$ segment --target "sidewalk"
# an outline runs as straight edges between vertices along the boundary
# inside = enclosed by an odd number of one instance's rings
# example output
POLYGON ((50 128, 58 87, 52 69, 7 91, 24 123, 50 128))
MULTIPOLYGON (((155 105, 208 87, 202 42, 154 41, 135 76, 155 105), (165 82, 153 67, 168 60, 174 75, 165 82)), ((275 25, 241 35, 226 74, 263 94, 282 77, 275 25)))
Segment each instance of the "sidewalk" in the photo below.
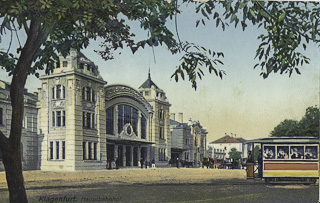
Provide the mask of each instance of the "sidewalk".
MULTIPOLYGON (((26 188, 43 187, 70 186, 74 186, 86 184, 97 184, 101 183, 110 184, 174 184, 197 183, 209 183, 215 180, 246 180, 246 171, 244 170, 211 169, 195 168, 158 168, 154 169, 127 169, 111 170, 89 171, 61 172, 30 171, 25 171, 24 174, 25 184, 26 188)), ((0 189, 6 189, 7 186, 4 172, 0 172, 0 189)))

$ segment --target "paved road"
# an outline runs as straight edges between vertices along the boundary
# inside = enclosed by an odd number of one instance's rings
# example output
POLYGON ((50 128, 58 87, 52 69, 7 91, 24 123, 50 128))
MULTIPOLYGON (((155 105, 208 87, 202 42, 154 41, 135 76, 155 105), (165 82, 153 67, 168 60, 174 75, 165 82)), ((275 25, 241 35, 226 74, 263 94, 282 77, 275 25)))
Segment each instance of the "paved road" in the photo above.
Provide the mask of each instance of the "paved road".
MULTIPOLYGON (((312 185, 268 185, 262 182, 256 182, 233 180, 223 180, 219 181, 213 181, 210 183, 202 184, 148 184, 120 185, 112 185, 103 183, 95 184, 89 184, 73 187, 43 187, 28 189, 29 202, 33 203, 40 202, 95 202, 99 203, 110 202, 171 202, 177 203, 184 202, 212 202, 216 203, 223 202, 227 202, 264 203, 282 203, 286 202, 291 203, 314 203, 318 202, 318 186, 312 185)), ((4 202, 8 201, 3 196, 7 192, 1 191, 1 195, 0 202, 4 202)))
MULTIPOLYGON (((25 178, 29 203, 50 202, 48 203, 61 202, 94 202, 98 203, 111 202, 214 202, 261 203, 265 202, 276 203, 289 203, 294 202, 309 203, 318 202, 318 186, 314 185, 270 185, 258 180, 246 180, 244 177, 245 171, 233 170, 177 169, 159 169, 155 170, 133 170, 72 172, 64 173, 33 171, 25 173, 25 178)), ((8 194, 5 182, 4 173, 0 173, 0 203, 8 202, 8 194)))

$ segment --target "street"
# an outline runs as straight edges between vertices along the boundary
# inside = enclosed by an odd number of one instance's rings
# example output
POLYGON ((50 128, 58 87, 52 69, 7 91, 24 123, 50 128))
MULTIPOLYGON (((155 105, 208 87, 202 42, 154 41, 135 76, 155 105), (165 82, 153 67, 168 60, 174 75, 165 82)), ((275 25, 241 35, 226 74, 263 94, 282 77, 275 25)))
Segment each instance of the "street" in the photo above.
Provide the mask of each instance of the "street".
MULTIPOLYGON (((266 184, 261 180, 247 180, 243 178, 237 178, 231 177, 228 173, 242 173, 243 171, 237 170, 175 169, 158 169, 156 170, 127 170, 97 172, 92 172, 95 176, 80 177, 76 180, 62 181, 50 179, 48 180, 39 179, 34 181, 28 180, 26 186, 30 203, 39 202, 47 202, 51 203, 56 202, 128 202, 246 202, 250 202, 254 203, 259 202, 302 202, 318 202, 318 185, 278 185, 266 184), (184 181, 182 178, 184 174, 188 174, 191 172, 197 172, 197 174, 204 174, 207 178, 198 177, 198 181, 187 175, 184 181), (113 173, 113 178, 118 178, 118 182, 110 177, 103 177, 100 181, 98 174, 103 175, 113 173), (225 177, 215 178, 207 174, 213 173, 218 174, 224 172, 225 177), (143 179, 136 180, 137 174, 149 174, 143 179), (168 175, 169 171, 173 176, 177 176, 176 180, 168 175), (165 176, 167 179, 162 181, 156 180, 165 176), (122 178, 127 178, 124 182, 122 178), (130 174, 134 174, 131 178, 130 174), (122 174, 129 174, 124 176, 122 174), (147 181, 148 179, 153 181, 147 181)), ((0 187, 0 202, 8 202, 8 193, 6 187, 0 187)), ((35 172, 36 175, 43 174, 55 177, 51 174, 35 172)), ((32 174, 27 174, 26 180, 32 174)), ((63 174, 63 177, 70 176, 63 174)), ((76 175, 71 177, 75 179, 76 175)))

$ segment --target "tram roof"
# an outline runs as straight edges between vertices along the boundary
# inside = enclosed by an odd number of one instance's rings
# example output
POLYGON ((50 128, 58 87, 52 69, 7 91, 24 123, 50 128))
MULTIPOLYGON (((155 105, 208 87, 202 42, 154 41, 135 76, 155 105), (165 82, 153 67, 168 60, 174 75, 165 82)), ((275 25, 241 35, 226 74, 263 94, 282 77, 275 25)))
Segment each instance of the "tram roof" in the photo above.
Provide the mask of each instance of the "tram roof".
POLYGON ((270 143, 268 144, 275 143, 313 143, 318 144, 320 143, 320 139, 319 138, 311 137, 266 137, 268 138, 264 138, 249 140, 248 140, 244 143, 259 143, 263 144, 270 143))

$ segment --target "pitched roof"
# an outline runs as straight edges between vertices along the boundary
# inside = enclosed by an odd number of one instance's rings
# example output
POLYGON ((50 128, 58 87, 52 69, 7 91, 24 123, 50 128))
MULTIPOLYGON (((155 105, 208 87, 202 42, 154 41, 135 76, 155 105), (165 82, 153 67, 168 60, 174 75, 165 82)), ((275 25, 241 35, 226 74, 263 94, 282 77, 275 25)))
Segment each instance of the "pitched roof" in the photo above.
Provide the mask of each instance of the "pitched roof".
POLYGON ((158 88, 156 84, 151 80, 150 71, 149 69, 148 78, 139 88, 139 89, 142 88, 151 88, 152 86, 152 85, 156 87, 157 88, 158 88))
POLYGON ((241 143, 241 141, 235 138, 231 137, 228 135, 225 136, 216 140, 210 143, 241 143))

